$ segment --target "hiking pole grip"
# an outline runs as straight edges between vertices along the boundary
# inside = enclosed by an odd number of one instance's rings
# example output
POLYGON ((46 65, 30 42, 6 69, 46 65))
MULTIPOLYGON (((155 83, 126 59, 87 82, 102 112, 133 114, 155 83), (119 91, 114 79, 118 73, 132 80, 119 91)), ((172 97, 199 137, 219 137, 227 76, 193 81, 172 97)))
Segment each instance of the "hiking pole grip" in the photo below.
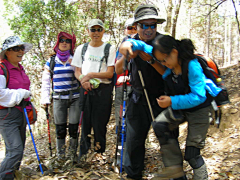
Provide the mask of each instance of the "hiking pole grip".
POLYGON ((46 113, 48 127, 48 131, 49 145, 50 155, 52 158, 52 153, 51 142, 50 129, 49 116, 48 108, 48 104, 47 104, 45 109, 46 113))
POLYGON ((27 113, 25 106, 23 109, 26 120, 28 125, 31 136, 35 151, 39 164, 40 169, 43 176, 43 171, 39 156, 38 155, 37 149, 35 143, 31 128, 27 113))

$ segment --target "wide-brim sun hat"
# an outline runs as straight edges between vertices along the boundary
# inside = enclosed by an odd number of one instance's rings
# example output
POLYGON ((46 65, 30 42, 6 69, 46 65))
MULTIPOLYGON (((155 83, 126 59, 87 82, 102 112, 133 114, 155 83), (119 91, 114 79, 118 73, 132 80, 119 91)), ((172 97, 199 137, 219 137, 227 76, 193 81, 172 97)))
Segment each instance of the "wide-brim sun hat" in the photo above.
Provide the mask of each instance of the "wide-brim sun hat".
POLYGON ((158 13, 156 7, 152 5, 141 5, 139 6, 138 6, 134 13, 134 23, 138 22, 142 20, 151 19, 156 19, 158 24, 161 24, 166 21, 166 20, 159 17, 158 18, 158 13))
POLYGON ((9 37, 3 42, 1 51, 0 55, 0 59, 4 59, 5 57, 5 53, 7 50, 8 49, 16 46, 23 45, 24 45, 25 48, 24 53, 26 53, 34 46, 30 43, 28 43, 21 41, 19 37, 17 36, 11 36, 9 37))

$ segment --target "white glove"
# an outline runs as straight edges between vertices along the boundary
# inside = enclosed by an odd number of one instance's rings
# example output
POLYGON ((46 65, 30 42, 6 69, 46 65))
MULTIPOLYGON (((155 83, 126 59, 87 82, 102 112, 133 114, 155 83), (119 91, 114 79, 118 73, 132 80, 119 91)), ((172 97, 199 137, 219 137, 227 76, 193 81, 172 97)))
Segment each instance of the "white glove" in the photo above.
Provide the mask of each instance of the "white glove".
POLYGON ((16 100, 16 104, 19 105, 23 99, 27 99, 29 96, 30 98, 31 92, 25 89, 20 89, 22 88, 18 89, 17 88, 17 92, 18 94, 16 100))

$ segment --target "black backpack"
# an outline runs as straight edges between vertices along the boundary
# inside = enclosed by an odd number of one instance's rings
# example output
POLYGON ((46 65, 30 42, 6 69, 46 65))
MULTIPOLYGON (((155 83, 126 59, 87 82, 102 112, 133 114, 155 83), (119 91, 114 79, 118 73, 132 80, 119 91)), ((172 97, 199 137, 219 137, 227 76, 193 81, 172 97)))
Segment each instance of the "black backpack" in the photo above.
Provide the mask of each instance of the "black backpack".
MULTIPOLYGON (((203 70, 203 72, 207 78, 212 80, 215 84, 218 87, 222 89, 222 90, 214 99, 216 102, 217 106, 221 107, 220 106, 225 104, 230 103, 228 94, 226 86, 224 84, 224 80, 223 82, 224 77, 220 75, 220 70, 219 70, 217 65, 212 59, 208 58, 210 60, 216 64, 216 66, 215 71, 211 66, 210 68, 209 64, 204 56, 200 55, 196 55, 196 57, 201 66, 203 70), (214 76, 215 74, 216 76, 216 77, 214 76)), ((186 91, 186 93, 190 91, 190 87, 188 85, 188 64, 189 62, 182 64, 182 74, 184 82, 184 83, 186 86, 185 93, 186 91)))
MULTIPOLYGON (((212 61, 216 66, 214 69, 211 67, 209 65, 206 58, 208 58, 201 55, 199 53, 196 57, 201 66, 203 70, 203 72, 207 78, 212 80, 216 85, 218 87, 222 89, 222 91, 215 97, 212 98, 215 100, 216 104, 213 103, 213 108, 215 112, 215 121, 219 128, 222 113, 221 110, 220 106, 225 104, 230 103, 228 94, 226 86, 224 84, 224 80, 223 82, 224 77, 220 75, 220 70, 219 70, 217 65, 216 62, 209 58, 207 59, 212 61), (215 74, 216 76, 216 77, 214 76, 215 74)), ((188 66, 189 62, 186 62, 182 64, 182 76, 186 89, 185 88, 185 93, 188 93, 190 90, 190 88, 188 84, 188 66)))
POLYGON ((50 67, 49 72, 50 70, 50 76, 52 80, 54 72, 55 63, 55 59, 56 55, 52 55, 51 58, 50 63, 50 67))

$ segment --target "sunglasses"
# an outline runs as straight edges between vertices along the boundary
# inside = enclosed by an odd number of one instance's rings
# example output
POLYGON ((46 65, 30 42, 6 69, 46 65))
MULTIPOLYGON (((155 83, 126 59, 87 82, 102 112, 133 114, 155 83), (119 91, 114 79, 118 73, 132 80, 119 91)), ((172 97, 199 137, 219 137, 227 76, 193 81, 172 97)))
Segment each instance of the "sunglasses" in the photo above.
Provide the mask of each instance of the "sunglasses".
POLYGON ((72 44, 72 40, 70 39, 60 39, 59 41, 60 43, 64 43, 65 42, 70 44, 71 42, 72 44))
POLYGON ((134 26, 129 26, 128 25, 127 30, 133 30, 134 28, 134 30, 138 29, 134 26))
POLYGON ((15 46, 11 48, 8 49, 8 51, 12 51, 11 50, 15 52, 19 52, 20 50, 24 51, 25 50, 25 46, 23 45, 19 46, 15 46))
POLYGON ((157 23, 149 25, 147 25, 140 23, 136 23, 143 29, 148 29, 150 26, 151 29, 155 29, 157 27, 157 23))
POLYGON ((103 28, 99 28, 97 29, 91 28, 90 31, 93 32, 97 32, 95 31, 102 32, 103 30, 103 28))

